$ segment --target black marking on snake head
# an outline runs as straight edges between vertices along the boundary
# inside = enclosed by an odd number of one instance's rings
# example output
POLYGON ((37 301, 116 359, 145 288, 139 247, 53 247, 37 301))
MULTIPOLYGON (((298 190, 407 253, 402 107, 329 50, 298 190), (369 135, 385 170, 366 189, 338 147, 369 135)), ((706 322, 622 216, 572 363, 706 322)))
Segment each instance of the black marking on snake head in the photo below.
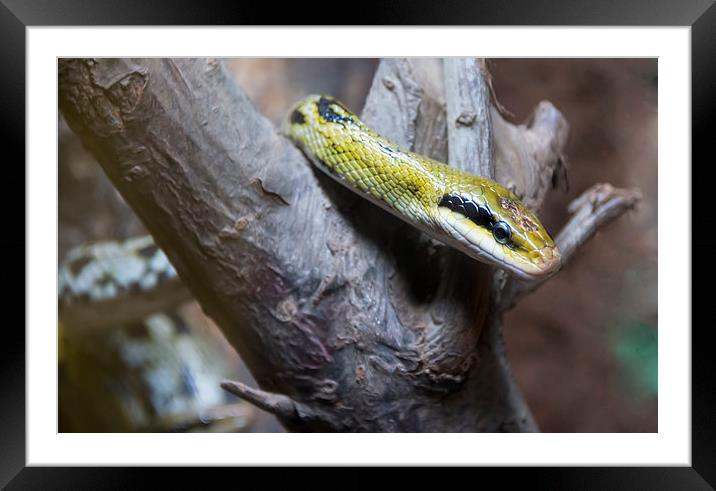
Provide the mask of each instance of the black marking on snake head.
POLYGON ((491 230, 496 220, 495 216, 487 206, 483 205, 477 205, 477 213, 475 217, 470 217, 474 222, 491 230))
POLYGON ((465 215, 471 219, 472 220, 479 217, 479 209, 477 205, 473 202, 467 199, 464 203, 464 207, 466 211, 465 215))
POLYGON ((449 195, 444 195, 446 196, 443 196, 437 206, 446 207, 452 210, 452 203, 449 199, 449 195))
POLYGON ((342 116, 335 112, 332 106, 337 106, 344 110, 345 112, 350 113, 342 104, 335 99, 323 96, 322 95, 316 104, 318 112, 322 119, 328 122, 338 123, 343 125, 347 122, 353 122, 353 118, 349 116, 342 116))
POLYGON ((305 118, 303 114, 299 111, 296 109, 292 111, 290 118, 290 122, 293 124, 304 124, 305 122, 305 118))
POLYGON ((476 224, 491 231, 496 220, 490 209, 485 205, 477 204, 470 199, 456 195, 446 194, 441 199, 437 206, 446 207, 452 211, 457 212, 468 218, 476 224))

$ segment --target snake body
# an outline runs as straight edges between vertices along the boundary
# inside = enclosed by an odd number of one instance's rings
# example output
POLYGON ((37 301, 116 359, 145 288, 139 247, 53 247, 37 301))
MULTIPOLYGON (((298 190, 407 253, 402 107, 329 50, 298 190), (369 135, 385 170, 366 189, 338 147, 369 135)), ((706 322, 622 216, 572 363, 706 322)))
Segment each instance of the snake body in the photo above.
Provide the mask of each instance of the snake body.
POLYGON ((195 431, 208 432, 247 431, 255 414, 246 403, 240 402, 220 388, 219 381, 236 371, 235 362, 226 357, 224 342, 183 305, 191 298, 165 253, 147 235, 120 241, 106 241, 84 244, 69 251, 59 270, 58 390, 61 431, 112 432, 139 431, 195 431))
POLYGON ((560 253, 550 236, 534 214, 530 212, 514 193, 492 180, 470 174, 402 148, 384 138, 366 125, 342 103, 330 96, 312 95, 300 101, 290 112, 284 128, 286 134, 317 167, 345 186, 440 241, 450 245, 476 259, 504 269, 521 279, 533 279, 554 273, 560 266, 560 253))
POLYGON ((137 321, 153 313, 166 311, 191 297, 164 252, 155 243, 150 235, 127 239, 123 241, 106 241, 81 245, 69 251, 59 270, 58 285, 59 311, 64 323, 75 328, 88 327, 137 321))

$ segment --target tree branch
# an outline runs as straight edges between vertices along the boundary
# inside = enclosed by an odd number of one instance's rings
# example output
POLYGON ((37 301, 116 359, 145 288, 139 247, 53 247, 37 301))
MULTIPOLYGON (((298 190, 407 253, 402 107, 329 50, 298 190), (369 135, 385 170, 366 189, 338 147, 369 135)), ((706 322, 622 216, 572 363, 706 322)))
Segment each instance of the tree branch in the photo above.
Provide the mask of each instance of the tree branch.
POLYGON ((634 208, 641 199, 641 193, 635 189, 623 189, 615 188, 609 184, 604 183, 595 185, 571 202, 568 209, 572 217, 559 233, 555 240, 562 254, 563 265, 568 264, 576 254, 577 250, 601 228, 607 225, 627 211, 634 208))
MULTIPOLYGON (((63 114, 167 254, 185 284, 243 358, 263 390, 227 383, 229 387, 256 403, 272 408, 289 429, 319 431, 529 431, 537 428, 511 377, 499 336, 500 317, 490 303, 502 290, 493 286, 489 268, 428 239, 399 220, 313 170, 305 158, 260 115, 220 63, 214 60, 63 60, 59 62, 60 106, 63 114), (490 336, 480 336, 486 325, 490 336)), ((447 142, 441 61, 393 59, 381 61, 362 118, 391 140, 445 161, 447 142)), ((534 124, 514 128, 492 115, 505 140, 495 139, 496 175, 500 177, 499 161, 513 155, 521 169, 551 169, 566 139, 566 124, 555 109, 547 119, 538 108, 534 124)), ((481 160, 466 155, 459 165, 474 165, 481 160)), ((530 178, 523 185, 543 182, 530 178)), ((487 103, 477 98, 476 108, 487 103)))
POLYGON ((567 179, 563 153, 569 133, 569 125, 560 112, 550 102, 542 101, 535 108, 525 124, 514 125, 506 121, 496 108, 492 107, 492 123, 494 127, 496 180, 517 194, 528 207, 535 211, 539 210, 548 192, 567 179))
POLYGON ((449 154, 448 162, 452 165, 492 179, 495 177, 493 155, 493 136, 491 116, 490 88, 482 72, 486 69, 484 61, 473 58, 447 58, 444 62, 445 84, 447 107, 449 154), (474 169, 467 169, 469 164, 474 169))

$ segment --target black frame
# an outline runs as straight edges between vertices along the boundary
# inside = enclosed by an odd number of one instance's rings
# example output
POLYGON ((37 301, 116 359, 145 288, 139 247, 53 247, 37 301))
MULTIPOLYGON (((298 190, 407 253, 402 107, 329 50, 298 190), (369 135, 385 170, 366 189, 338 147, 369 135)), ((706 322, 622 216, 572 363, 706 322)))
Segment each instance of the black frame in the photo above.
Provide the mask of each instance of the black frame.
MULTIPOLYGON (((265 15, 256 5, 240 5, 235 1, 196 2, 191 0, 160 1, 130 0, 115 2, 108 0, 0 0, 0 66, 2 70, 0 97, 0 136, 7 170, 14 170, 24 183, 25 176, 18 162, 24 158, 25 104, 25 27, 44 25, 134 25, 288 24, 302 19, 306 24, 463 25, 577 25, 692 26, 692 148, 694 161, 715 162, 716 153, 707 129, 716 118, 716 7, 711 0, 668 1, 580 0, 487 1, 461 0, 445 4, 432 1, 389 3, 389 7, 364 5, 349 16, 334 6, 311 2, 311 8, 289 3, 265 15), (14 150, 15 159, 6 158, 8 150, 14 150)), ((713 382, 714 367, 708 335, 713 328, 707 323, 692 329, 692 467, 596 468, 534 468, 499 473, 502 486, 524 478, 530 485, 554 489, 642 488, 647 489, 716 489, 716 393, 713 382)), ((53 487, 74 488, 122 487, 144 483, 147 472, 116 468, 100 469, 70 468, 25 468, 25 393, 24 334, 16 323, 7 322, 2 336, 0 430, 0 483, 16 489, 53 487)), ((716 245, 709 233, 713 228, 708 179, 692 179, 692 198, 693 224, 692 253, 694 258, 706 258, 716 245)), ((0 238, 0 257, 16 257, 25 252, 24 218, 12 212, 25 197, 25 186, 11 185, 2 189, 3 218, 10 233, 0 238)), ((6 305, 19 305, 23 301, 25 280, 23 275, 22 288, 7 289, 3 296, 6 305)), ((716 269, 707 261, 692 272, 705 279, 716 269)), ((695 284, 692 298, 705 300, 709 291, 695 284)), ((8 267, 16 278, 21 277, 20 261, 11 261, 8 267)), ((175 469, 161 476, 184 480, 186 472, 175 469)), ((676 237, 683 237, 687 224, 678 224, 676 237)))

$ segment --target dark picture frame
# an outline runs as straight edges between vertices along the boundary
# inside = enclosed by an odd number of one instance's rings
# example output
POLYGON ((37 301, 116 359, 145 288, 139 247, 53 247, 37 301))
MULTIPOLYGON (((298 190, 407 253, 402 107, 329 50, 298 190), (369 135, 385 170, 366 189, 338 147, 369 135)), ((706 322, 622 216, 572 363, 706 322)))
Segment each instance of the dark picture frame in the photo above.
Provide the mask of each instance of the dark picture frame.
MULTIPOLYGON (((543 0, 529 2, 471 1, 464 0, 445 4, 438 2, 389 2, 388 6, 362 7, 349 17, 337 15, 337 9, 313 3, 311 10, 289 4, 268 14, 254 4, 221 1, 204 4, 185 0, 144 2, 129 0, 123 2, 68 0, 0 0, 0 65, 2 69, 0 101, 4 158, 7 185, 1 194, 7 234, 0 241, 1 257, 18 257, 25 254, 25 218, 15 211, 19 202, 25 202, 24 170, 25 142, 25 101, 26 26, 152 25, 232 25, 259 24, 283 25, 301 20, 307 24, 462 25, 691 26, 692 110, 692 160, 706 164, 716 161, 716 152, 707 132, 716 117, 716 11, 713 0, 693 0, 677 2, 639 0, 626 3, 612 0, 593 1, 543 0)), ((713 380, 714 367, 709 323, 692 323, 692 467, 596 468, 532 468, 500 473, 501 487, 523 479, 532 485, 552 489, 716 489, 716 395, 713 380)), ((9 489, 79 488, 124 487, 144 482, 146 471, 120 469, 48 468, 26 467, 24 330, 16 322, 6 322, 3 338, 0 378, 0 442, 0 485, 9 484, 9 489)), ((711 235, 708 180, 692 178, 692 232, 692 260, 708 256, 716 242, 711 235)), ((7 306, 20 305, 25 298, 25 281, 19 261, 9 261, 4 272, 15 284, 3 294, 7 306)), ((693 269, 693 280, 709 278, 714 266, 709 264, 693 269)), ((692 306, 706 300, 707 288, 699 288, 694 280, 692 306)), ((171 470, 161 477, 184 481, 184 471, 171 470)), ((687 224, 678 224, 678 238, 687 241, 687 224)), ((667 326, 674 329, 688 326, 667 326)))

